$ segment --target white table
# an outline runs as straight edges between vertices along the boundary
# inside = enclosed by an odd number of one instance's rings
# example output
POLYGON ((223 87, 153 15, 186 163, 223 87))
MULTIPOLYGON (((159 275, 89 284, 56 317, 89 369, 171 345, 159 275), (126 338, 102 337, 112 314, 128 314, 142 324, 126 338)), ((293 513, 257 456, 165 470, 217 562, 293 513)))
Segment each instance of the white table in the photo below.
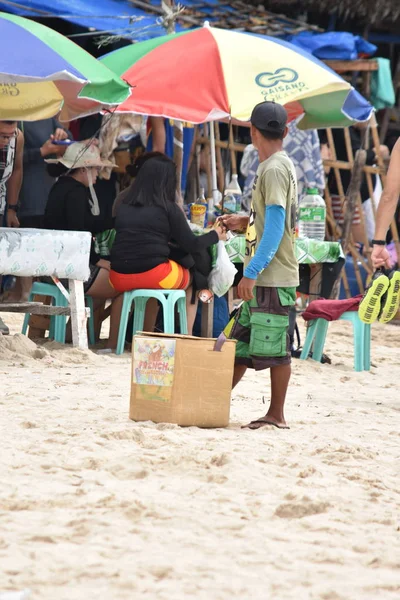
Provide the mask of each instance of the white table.
POLYGON ((72 337, 74 346, 83 349, 88 348, 87 331, 86 327, 88 311, 85 307, 83 282, 88 280, 90 274, 89 261, 91 242, 91 234, 87 232, 63 231, 32 229, 20 229, 0 228, 0 275, 11 275, 19 277, 32 277, 47 276, 55 279, 68 279, 69 293, 63 291, 69 302, 69 306, 63 309, 45 306, 41 309, 39 303, 27 303, 19 305, 4 303, 0 305, 2 312, 10 311, 37 314, 70 314, 72 326, 72 337))

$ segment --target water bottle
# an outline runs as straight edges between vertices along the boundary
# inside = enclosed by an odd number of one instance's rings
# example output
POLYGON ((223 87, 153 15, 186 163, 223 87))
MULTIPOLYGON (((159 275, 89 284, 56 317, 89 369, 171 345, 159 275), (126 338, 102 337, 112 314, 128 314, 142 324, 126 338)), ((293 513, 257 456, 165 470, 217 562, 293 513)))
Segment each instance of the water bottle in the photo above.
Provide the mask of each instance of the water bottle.
POLYGON ((225 197, 229 197, 231 201, 234 200, 235 209, 232 211, 237 213, 241 211, 242 205, 242 191, 238 182, 238 174, 233 174, 230 182, 225 191, 225 197))
POLYGON ((324 199, 321 197, 317 188, 307 188, 305 197, 300 201, 299 212, 299 237, 323 241, 325 237, 326 207, 324 199))

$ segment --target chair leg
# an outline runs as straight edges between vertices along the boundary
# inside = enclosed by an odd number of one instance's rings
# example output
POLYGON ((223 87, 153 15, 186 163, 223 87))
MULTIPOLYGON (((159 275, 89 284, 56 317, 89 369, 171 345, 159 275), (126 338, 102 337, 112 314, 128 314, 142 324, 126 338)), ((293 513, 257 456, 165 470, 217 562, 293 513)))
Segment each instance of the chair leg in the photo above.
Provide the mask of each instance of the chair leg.
POLYGON ((186 306, 186 298, 182 298, 178 300, 177 305, 179 314, 180 324, 180 331, 181 335, 187 335, 188 333, 187 313, 186 306))
POLYGON ((143 331, 144 325, 146 307, 148 298, 135 298, 134 303, 134 308, 133 331, 133 337, 138 331, 143 331))
POLYGON ((365 362, 364 358, 365 348, 365 328, 363 323, 359 320, 354 322, 353 326, 354 348, 354 369, 356 372, 360 372, 364 370, 364 366, 365 362))
MULTIPOLYGON (((27 335, 28 326, 29 326, 30 315, 31 314, 27 313, 24 318, 23 326, 22 329, 22 333, 23 335, 27 335)), ((31 292, 28 299, 28 302, 32 302, 33 300, 33 295, 31 292)))
POLYGON ((90 316, 88 321, 89 337, 89 341, 90 345, 94 345, 96 342, 95 330, 94 319, 94 305, 93 300, 90 296, 86 296, 85 298, 87 307, 90 308, 90 316))
POLYGON ((166 334, 175 334, 175 303, 171 302, 166 298, 162 299, 164 300, 160 300, 163 308, 164 332, 166 334))
POLYGON ((307 360, 309 356, 314 339, 316 330, 316 325, 317 321, 315 320, 310 322, 307 328, 307 330, 306 337, 300 358, 302 360, 307 360))
POLYGON ((54 319, 54 341, 61 344, 65 344, 66 336, 66 332, 67 318, 62 315, 57 315, 54 319))
POLYGON ((371 367, 371 325, 365 325, 364 340, 364 370, 369 371, 371 367))
POLYGON ((325 343, 327 333, 329 324, 329 322, 324 319, 318 319, 317 322, 315 336, 314 346, 312 352, 312 359, 318 362, 321 362, 325 343))
POLYGON ((131 295, 129 293, 125 293, 124 295, 119 328, 118 339, 116 351, 116 355, 121 355, 124 351, 125 343, 127 327, 129 316, 130 310, 132 303, 131 295))

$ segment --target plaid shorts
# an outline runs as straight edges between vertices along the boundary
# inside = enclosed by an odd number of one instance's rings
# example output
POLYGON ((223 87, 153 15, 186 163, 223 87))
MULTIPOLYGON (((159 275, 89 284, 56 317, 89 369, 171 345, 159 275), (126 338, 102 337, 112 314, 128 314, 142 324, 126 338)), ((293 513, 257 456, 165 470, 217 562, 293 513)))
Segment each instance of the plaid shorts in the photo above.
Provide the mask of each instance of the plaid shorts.
POLYGON ((254 297, 251 301, 243 303, 234 319, 229 332, 229 337, 237 340, 235 364, 241 364, 258 371, 272 367, 290 364, 291 360, 290 344, 288 332, 290 307, 294 305, 296 300, 296 287, 277 288, 255 287, 254 297))

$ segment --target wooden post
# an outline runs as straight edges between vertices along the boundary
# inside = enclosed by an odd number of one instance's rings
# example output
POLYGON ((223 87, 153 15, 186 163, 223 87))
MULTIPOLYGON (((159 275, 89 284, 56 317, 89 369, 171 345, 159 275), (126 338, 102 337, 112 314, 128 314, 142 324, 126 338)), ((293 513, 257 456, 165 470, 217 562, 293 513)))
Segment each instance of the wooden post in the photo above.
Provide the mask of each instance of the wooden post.
POLYGON ((70 301, 71 313, 72 336, 73 346, 83 350, 88 349, 87 324, 87 313, 85 307, 83 281, 69 280, 70 301))
POLYGON ((347 253, 349 246, 352 225, 354 214, 361 185, 363 171, 366 161, 366 150, 358 150, 355 159, 351 178, 348 190, 347 191, 347 199, 346 212, 344 216, 343 234, 342 241, 342 247, 345 254, 347 253))
POLYGON ((229 131, 229 144, 230 148, 231 170, 231 175, 237 174, 237 165, 236 154, 234 146, 235 146, 233 131, 233 127, 232 122, 230 122, 229 131))
MULTIPOLYGON (((218 146, 216 146, 216 152, 217 170, 218 186, 219 190, 223 195, 225 187, 225 173, 222 158, 221 148, 218 146)), ((220 141, 220 131, 219 124, 217 121, 215 124, 215 133, 216 141, 220 141)))
POLYGON ((198 139, 201 148, 205 150, 206 155, 205 162, 204 160, 206 170, 207 180, 207 199, 212 198, 212 187, 213 187, 212 183, 211 162, 211 155, 210 150, 211 146, 209 142, 208 124, 204 124, 204 137, 198 139))

